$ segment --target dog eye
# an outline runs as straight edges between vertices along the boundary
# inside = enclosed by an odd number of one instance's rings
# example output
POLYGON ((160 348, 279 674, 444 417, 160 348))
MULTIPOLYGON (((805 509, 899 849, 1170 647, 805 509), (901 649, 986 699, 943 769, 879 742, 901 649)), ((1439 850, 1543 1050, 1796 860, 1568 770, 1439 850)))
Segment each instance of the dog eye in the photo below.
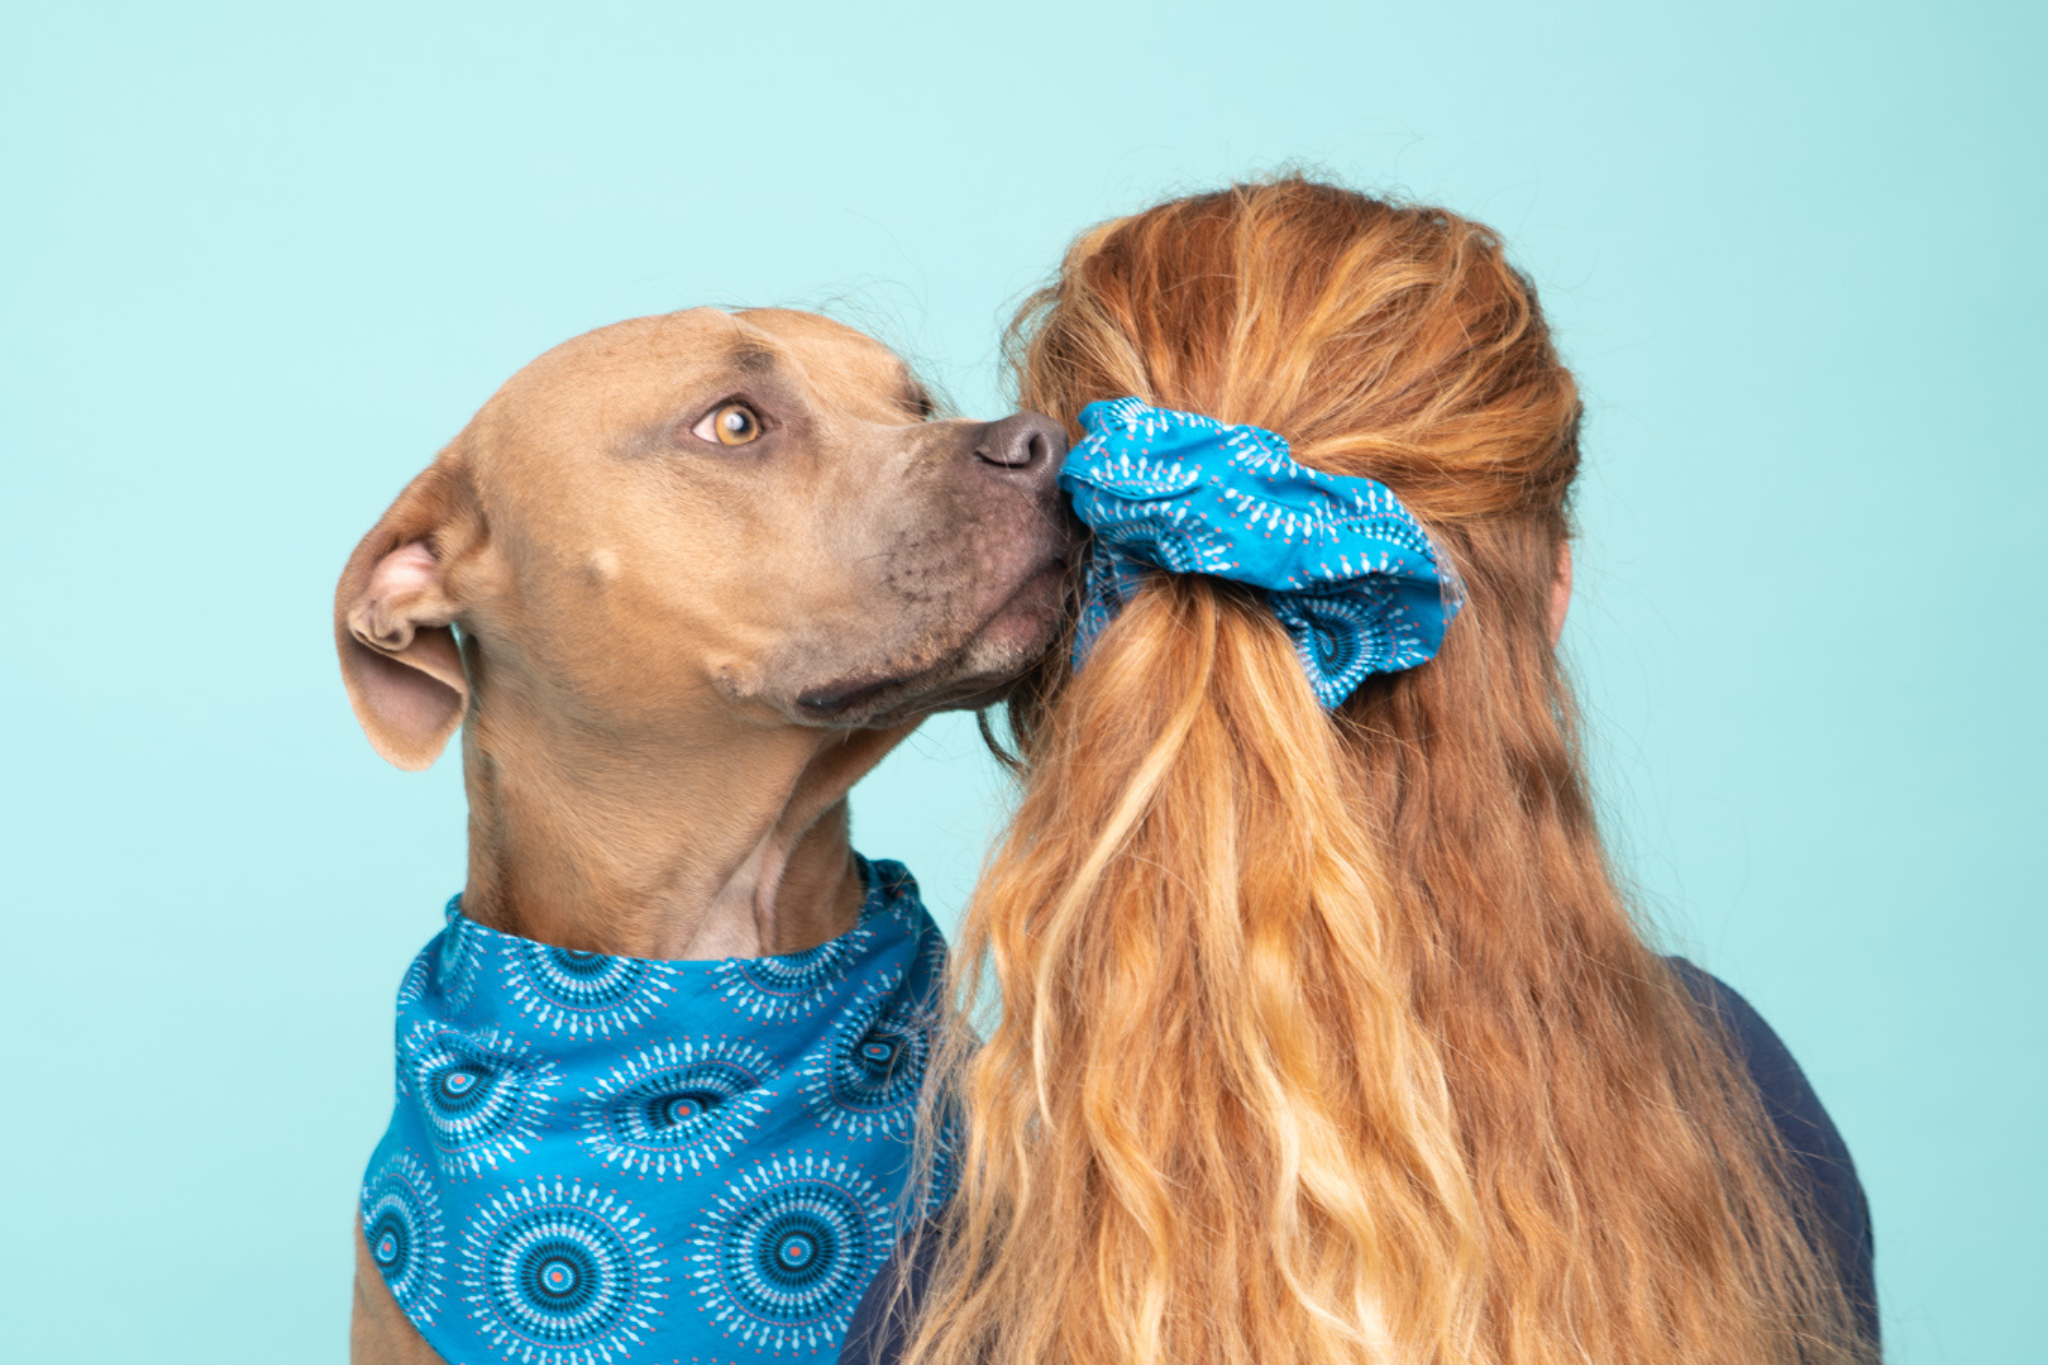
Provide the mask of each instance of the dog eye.
POLYGON ((718 407, 693 430, 692 434, 701 439, 729 446, 743 445, 756 440, 761 434, 762 426, 759 416, 745 403, 729 402, 718 407))

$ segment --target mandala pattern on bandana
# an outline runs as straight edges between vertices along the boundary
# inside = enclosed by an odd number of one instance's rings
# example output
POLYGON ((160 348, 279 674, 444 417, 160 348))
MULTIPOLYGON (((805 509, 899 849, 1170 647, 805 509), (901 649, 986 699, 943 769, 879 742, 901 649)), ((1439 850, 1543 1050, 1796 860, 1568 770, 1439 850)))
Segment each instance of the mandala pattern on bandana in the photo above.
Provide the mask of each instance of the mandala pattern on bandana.
POLYGON ((784 1155, 762 1163, 731 1183, 699 1224, 690 1254, 692 1293, 707 1316, 726 1334, 757 1350, 778 1354, 835 1350, 868 1283, 891 1249, 895 1237, 888 1199, 874 1183, 842 1161, 784 1155))
POLYGON ((941 989, 946 976, 949 958, 948 947, 941 933, 933 932, 921 937, 916 962, 910 971, 909 980, 913 989, 928 1010, 934 1005, 936 993, 941 989))
POLYGON ((924 913, 914 878, 902 864, 885 860, 867 864, 872 881, 871 903, 863 908, 866 916, 886 914, 900 927, 916 932, 924 913))
POLYGON ((909 1136, 915 1118, 931 1044, 929 1008, 899 992, 899 980, 868 985, 837 1027, 826 1049, 804 1072, 804 1095, 811 1113, 829 1132, 864 1137, 909 1136))
POLYGON ((844 935, 802 952, 759 958, 729 958, 718 963, 714 969, 718 989, 733 1008, 762 1023, 781 1023, 810 1014, 845 981, 851 968, 865 953, 873 932, 864 923, 844 935))
POLYGON ((518 1040, 493 1028, 466 1032, 422 1024, 401 1039, 401 1084, 418 1098, 441 1168, 451 1174, 472 1176, 511 1161, 528 1150, 548 1110, 548 1091, 560 1082, 556 1065, 518 1040))
POLYGON ((477 1329, 503 1357, 528 1365, 612 1365, 645 1339, 661 1309, 664 1260, 647 1222, 619 1197, 580 1181, 555 1178, 510 1185, 482 1207, 462 1238, 463 1294, 477 1329))
POLYGON ((604 1038, 636 1028, 657 1011, 663 996, 675 990, 673 969, 661 962, 577 951, 516 939, 507 954, 508 990, 520 1008, 537 1026, 573 1037, 604 1038))
MULTIPOLYGON (((816 950, 762 959, 663 962, 565 952, 467 920, 458 904, 399 990, 397 1099, 387 1134, 370 1164, 363 1195, 364 1233, 402 1308, 441 1359, 483 1365, 730 1365, 777 1356, 787 1365, 834 1360, 857 1300, 891 1248, 899 1203, 914 1172, 912 1133, 929 1043, 921 1029, 945 970, 945 944, 900 864, 855 859, 866 892, 853 930, 816 950)), ((938 1198, 951 1182, 951 1148, 938 1153, 938 1198)), ((927 1209, 922 1186, 904 1207, 927 1209)))
POLYGON ((432 1324, 441 1297, 446 1245, 444 1221, 432 1180, 424 1165, 408 1152, 395 1152, 365 1181, 359 1210, 369 1254, 399 1307, 414 1321, 432 1324))
POLYGON ((482 935, 479 925, 460 914, 460 895, 450 900, 446 909, 447 924, 439 938, 431 979, 443 1005, 450 1013, 462 1012, 474 997, 483 951, 482 935))
POLYGON ((582 1114, 584 1149, 604 1165, 642 1176, 664 1177, 713 1168, 743 1142, 768 1110, 769 1098, 760 1088, 780 1070, 766 1050, 742 1040, 722 1038, 663 1043, 644 1049, 627 1058, 585 1092, 582 1114))
POLYGON ((1327 474, 1295 462, 1283 437, 1259 427, 1224 425, 1202 415, 1152 408, 1134 397, 1087 404, 1078 417, 1087 434, 1067 455, 1059 480, 1079 516, 1094 532, 1072 658, 1078 669, 1099 633, 1154 571, 1220 577, 1262 588, 1291 638, 1317 698, 1327 709, 1339 705, 1369 675, 1410 669, 1433 658, 1463 599, 1459 585, 1418 521, 1392 491, 1374 480, 1327 474))
POLYGON ((402 1008, 421 999, 432 974, 435 958, 434 952, 431 947, 415 956, 401 982, 396 1002, 402 1008))

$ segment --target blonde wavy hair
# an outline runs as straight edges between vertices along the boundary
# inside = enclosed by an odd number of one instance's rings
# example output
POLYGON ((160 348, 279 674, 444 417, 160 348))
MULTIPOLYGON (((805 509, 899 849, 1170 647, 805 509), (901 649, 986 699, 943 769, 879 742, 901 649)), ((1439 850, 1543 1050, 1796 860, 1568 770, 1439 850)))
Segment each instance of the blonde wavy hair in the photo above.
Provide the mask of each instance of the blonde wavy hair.
POLYGON ((926 1133, 956 1128, 949 1214, 924 1229, 932 1277, 906 1353, 908 1365, 1392 1365, 1752 1365, 1868 1358, 1802 1185, 1731 1047, 1633 925, 1604 860, 1546 616, 1577 460, 1578 399, 1527 284, 1487 229, 1443 210, 1394 205, 1323 184, 1288 178, 1175 201, 1083 234, 1010 334, 1022 405, 1069 422, 1087 401, 1123 396, 1280 431, 1307 465, 1384 481, 1423 519, 1460 572, 1469 600, 1434 662, 1370 683, 1333 715, 1318 707, 1284 633, 1253 594, 1217 580, 1157 576, 1104 632, 1077 676, 1055 660, 1012 709, 1028 777, 1016 818, 967 910, 953 978, 958 1017, 938 1045, 926 1133))

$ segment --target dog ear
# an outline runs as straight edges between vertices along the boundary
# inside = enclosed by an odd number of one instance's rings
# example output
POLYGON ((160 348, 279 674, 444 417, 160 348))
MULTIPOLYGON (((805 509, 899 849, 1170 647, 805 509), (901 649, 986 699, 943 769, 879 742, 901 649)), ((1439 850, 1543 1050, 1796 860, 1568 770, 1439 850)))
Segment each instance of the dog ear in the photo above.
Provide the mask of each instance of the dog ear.
POLYGON ((416 477, 356 548, 342 574, 335 598, 335 632, 344 682, 355 714, 376 752, 399 768, 415 772, 431 766, 464 718, 470 689, 452 627, 462 608, 449 586, 447 569, 459 547, 474 540, 477 511, 467 478, 444 458, 416 477))

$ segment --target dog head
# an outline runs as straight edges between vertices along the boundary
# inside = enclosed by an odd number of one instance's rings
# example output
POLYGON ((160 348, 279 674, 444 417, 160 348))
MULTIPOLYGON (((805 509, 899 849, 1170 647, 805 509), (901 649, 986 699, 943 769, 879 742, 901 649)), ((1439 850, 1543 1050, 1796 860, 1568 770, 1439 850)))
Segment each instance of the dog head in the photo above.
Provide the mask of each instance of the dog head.
POLYGON ((1055 486, 1065 436, 1051 420, 1022 414, 993 423, 931 419, 931 400, 898 358, 878 342, 824 318, 786 310, 694 310, 607 326, 555 348, 518 373, 404 492, 351 556, 336 595, 336 637, 351 701, 376 749, 402 768, 430 765, 469 709, 472 692, 516 691, 525 703, 602 733, 690 735, 715 717, 808 727, 891 728, 932 710, 989 703, 1048 647, 1057 628, 1072 534, 1055 486))

